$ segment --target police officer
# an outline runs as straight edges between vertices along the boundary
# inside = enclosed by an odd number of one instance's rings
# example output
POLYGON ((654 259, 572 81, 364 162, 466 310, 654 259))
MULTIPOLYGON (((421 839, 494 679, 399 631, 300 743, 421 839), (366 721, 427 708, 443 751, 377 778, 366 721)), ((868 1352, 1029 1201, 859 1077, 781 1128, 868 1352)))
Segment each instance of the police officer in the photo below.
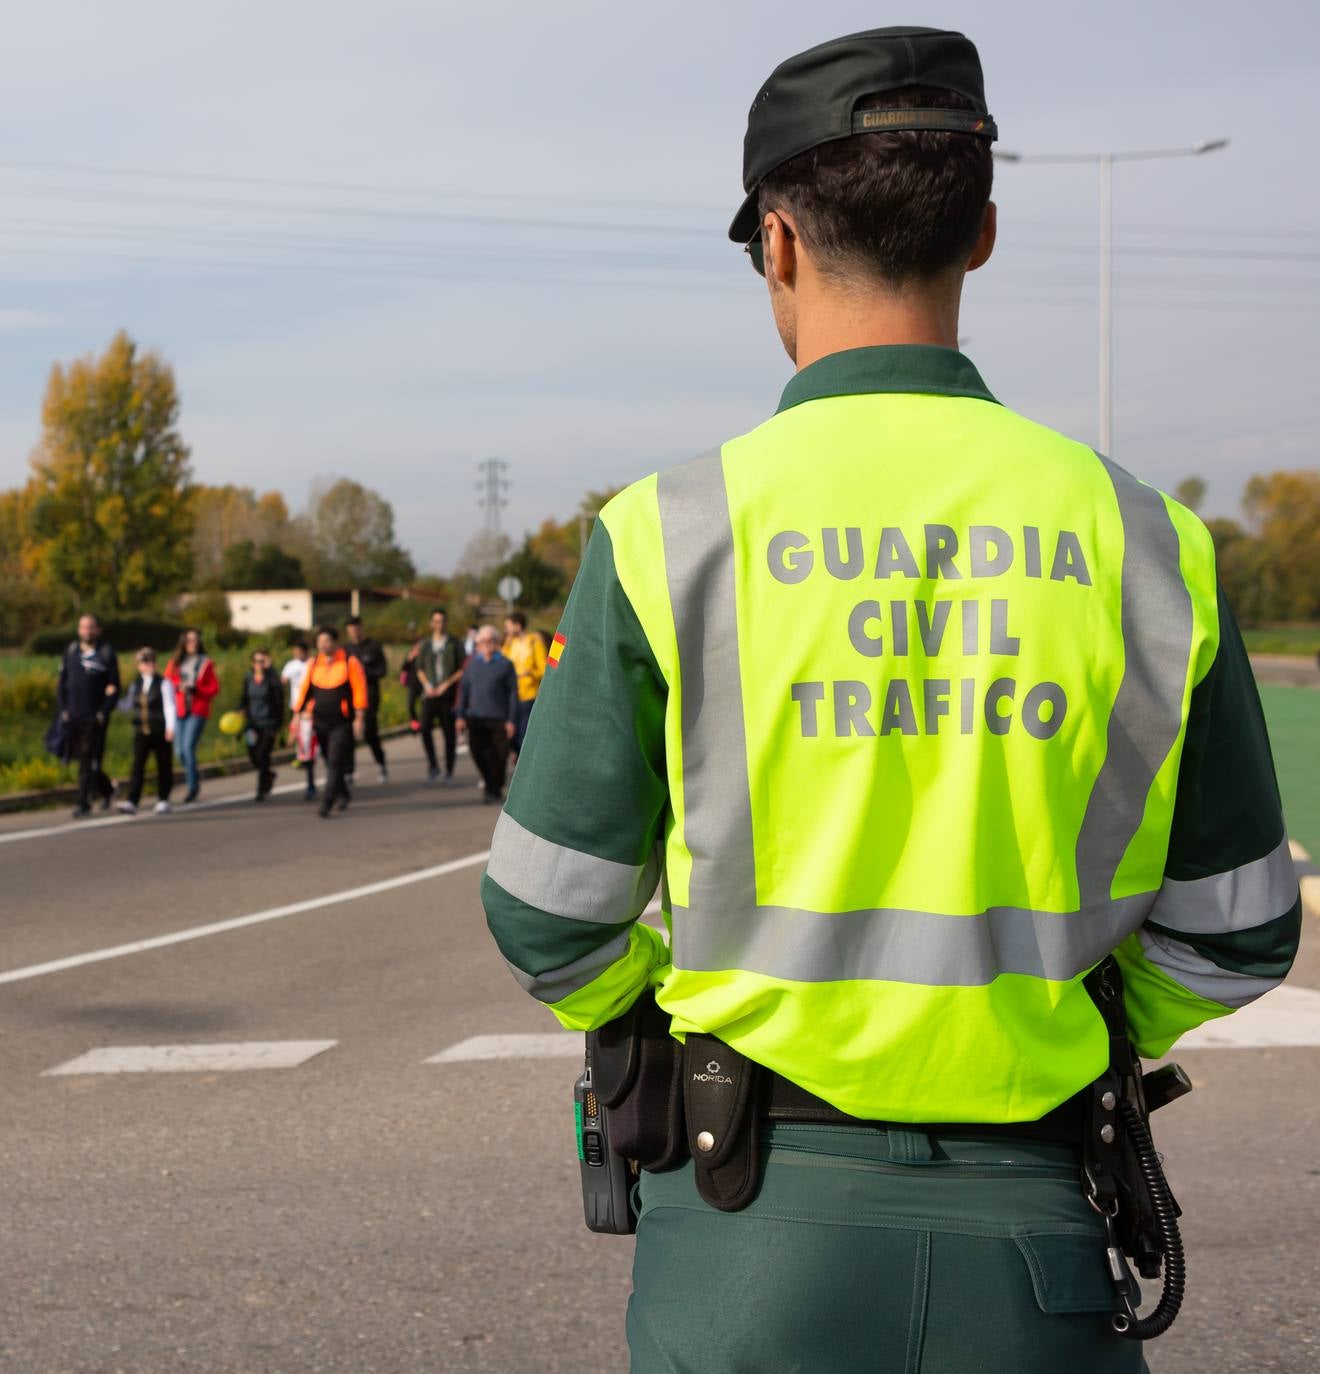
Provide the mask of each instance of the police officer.
MULTIPOLYGON (((796 369, 772 418, 711 454, 632 485, 605 507, 578 577, 482 886, 489 925, 516 978, 569 1028, 598 1028, 652 987, 676 1038, 705 1034, 763 1070, 758 1171, 739 1181, 733 1211, 705 1185, 723 1144, 708 1131, 680 1169, 643 1173, 628 1335, 636 1371, 1140 1371, 1142 1346, 1115 1333, 1101 1221, 1081 1193, 1073 1105, 1109 1062, 1105 1022, 1082 979, 1114 952, 1137 1052, 1159 1056, 1187 1029, 1239 1007, 1281 981, 1295 953, 1301 914, 1263 720, 1241 639, 1216 584, 1212 540, 1193 514, 1087 447, 1024 419, 998 401, 956 343, 962 281, 995 247, 990 119, 976 49, 960 34, 901 27, 851 35, 787 59, 755 95, 745 139, 744 200, 730 231, 765 277, 777 330, 796 369), (669 941, 639 920, 661 873, 669 941)), ((716 1051, 700 1080, 726 1077, 716 1051)))

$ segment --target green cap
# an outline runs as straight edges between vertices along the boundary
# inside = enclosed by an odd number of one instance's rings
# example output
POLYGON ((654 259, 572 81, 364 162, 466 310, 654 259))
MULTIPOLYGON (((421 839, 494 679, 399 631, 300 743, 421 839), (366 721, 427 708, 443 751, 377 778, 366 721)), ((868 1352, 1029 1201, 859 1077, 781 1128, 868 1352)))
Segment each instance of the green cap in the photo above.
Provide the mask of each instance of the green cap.
POLYGON ((787 59, 772 72, 751 106, 744 144, 743 186, 748 195, 730 225, 729 238, 744 244, 755 236, 759 221, 757 191, 764 178, 779 165, 817 145, 856 134, 908 130, 960 132, 995 140, 998 131, 987 110, 981 66, 975 46, 962 33, 917 27, 891 27, 862 32, 827 42, 787 59), (971 101, 972 111, 929 109, 856 110, 862 97, 916 85, 951 90, 971 101))

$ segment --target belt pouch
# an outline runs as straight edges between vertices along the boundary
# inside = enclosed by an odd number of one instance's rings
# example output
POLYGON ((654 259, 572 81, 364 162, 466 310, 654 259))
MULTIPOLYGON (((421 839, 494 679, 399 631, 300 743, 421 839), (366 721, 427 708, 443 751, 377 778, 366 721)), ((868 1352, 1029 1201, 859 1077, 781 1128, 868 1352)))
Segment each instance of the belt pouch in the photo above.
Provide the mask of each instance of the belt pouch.
POLYGON ((721 1212, 742 1210, 756 1197, 761 1181, 761 1147, 759 1132, 763 1075, 758 1065, 714 1037, 689 1032, 683 1051, 683 1077, 687 1140, 694 1163, 696 1184, 702 1199, 721 1212))
POLYGON ((611 1148, 654 1173, 670 1169, 684 1161, 686 1148, 682 1120, 682 1047, 670 1034, 670 1017, 658 1007, 653 991, 647 989, 624 1015, 590 1033, 593 1087, 608 1115, 611 1148))

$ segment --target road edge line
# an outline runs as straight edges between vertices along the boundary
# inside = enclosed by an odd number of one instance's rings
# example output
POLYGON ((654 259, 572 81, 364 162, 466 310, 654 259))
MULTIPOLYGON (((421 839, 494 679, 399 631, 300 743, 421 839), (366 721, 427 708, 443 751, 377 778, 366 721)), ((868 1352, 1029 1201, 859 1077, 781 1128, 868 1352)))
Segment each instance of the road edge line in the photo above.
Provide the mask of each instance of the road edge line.
POLYGON ((184 930, 7 971, 0 972, 0 985, 22 981, 75 968, 265 923, 289 916, 378 894, 484 863, 490 857, 488 850, 369 884, 238 917, 184 930))

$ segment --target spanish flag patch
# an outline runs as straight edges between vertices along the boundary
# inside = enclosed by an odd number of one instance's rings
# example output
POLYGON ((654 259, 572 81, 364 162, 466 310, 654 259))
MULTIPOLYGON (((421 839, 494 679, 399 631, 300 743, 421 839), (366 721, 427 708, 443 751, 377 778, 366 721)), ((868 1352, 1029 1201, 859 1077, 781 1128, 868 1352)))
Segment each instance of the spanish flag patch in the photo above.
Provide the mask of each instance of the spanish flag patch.
POLYGON ((551 668, 558 668, 566 643, 566 637, 561 633, 555 633, 547 657, 547 666, 551 668))

